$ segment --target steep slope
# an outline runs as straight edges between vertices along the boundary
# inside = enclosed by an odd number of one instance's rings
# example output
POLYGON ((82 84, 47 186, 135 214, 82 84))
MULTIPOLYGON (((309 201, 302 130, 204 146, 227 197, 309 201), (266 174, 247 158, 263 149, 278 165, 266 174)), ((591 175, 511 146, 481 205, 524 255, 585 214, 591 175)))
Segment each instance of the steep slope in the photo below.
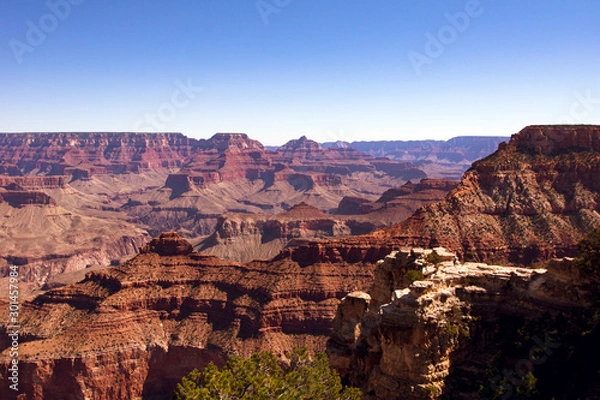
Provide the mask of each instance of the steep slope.
POLYGON ((465 256, 480 259, 494 259, 522 263, 559 256, 573 256, 576 242, 600 223, 600 126, 531 126, 513 136, 509 144, 503 146, 494 154, 474 164, 473 168, 466 172, 460 184, 444 201, 421 210, 404 223, 382 234, 389 237, 419 236, 432 243, 438 243, 465 256))
MULTIPOLYGON (((268 263, 260 262, 241 264, 194 252, 190 244, 173 233, 166 233, 143 248, 141 254, 119 267, 91 272, 79 283, 50 291, 29 302, 24 302, 20 308, 19 387, 28 399, 69 398, 119 399, 168 397, 176 382, 193 368, 205 366, 211 360, 220 365, 229 353, 247 354, 259 349, 268 349, 280 353, 296 345, 307 345, 312 349, 323 349, 340 298, 348 291, 365 290, 372 277, 372 266, 363 264, 347 265, 314 265, 304 268, 289 260, 268 263)), ((0 378, 5 380, 10 363, 9 352, 8 326, 3 320, 0 329, 0 378)), ((12 394, 6 385, 1 385, 0 396, 5 399, 12 394)), ((8 303, 1 303, 0 312, 8 313, 8 303)))
POLYGON ((0 133, 0 156, 5 173, 12 175, 29 174, 34 173, 52 175, 72 175, 76 177, 88 177, 94 174, 136 172, 142 169, 161 167, 178 167, 189 154, 196 141, 178 133, 163 133, 159 134, 98 132, 92 133, 70 132, 66 133, 0 133))
POLYGON ((512 136, 511 140, 492 155, 475 163, 465 174, 461 182, 443 201, 417 210, 413 216, 400 224, 359 237, 331 241, 327 247, 337 249, 336 253, 324 251, 321 243, 310 243, 289 251, 287 255, 306 264, 316 260, 323 262, 335 262, 346 259, 342 254, 351 254, 355 257, 368 257, 366 249, 378 248, 387 249, 400 248, 405 245, 429 247, 443 246, 456 253, 463 259, 479 261, 508 262, 519 264, 528 264, 553 257, 574 256, 578 240, 600 223, 600 126, 531 126, 512 136))
POLYGON ((119 262, 122 258, 135 253, 148 239, 147 233, 140 225, 130 221, 125 214, 103 209, 104 203, 90 201, 90 197, 72 187, 59 177, 34 177, 4 177, 5 186, 0 188, 0 271, 0 297, 7 297, 9 266, 15 264, 20 266, 20 279, 21 295, 25 298, 31 292, 43 286, 48 280, 57 275, 83 269, 95 265, 106 265, 119 262))

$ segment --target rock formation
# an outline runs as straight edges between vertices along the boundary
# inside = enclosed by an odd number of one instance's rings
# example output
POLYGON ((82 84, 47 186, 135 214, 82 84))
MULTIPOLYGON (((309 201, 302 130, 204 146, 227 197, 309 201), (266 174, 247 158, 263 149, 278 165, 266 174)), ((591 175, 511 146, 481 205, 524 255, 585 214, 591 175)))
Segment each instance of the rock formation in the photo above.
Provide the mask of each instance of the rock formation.
POLYGON ((442 179, 459 180, 472 163, 487 156, 496 150, 499 144, 509 139, 508 137, 476 136, 460 136, 446 141, 434 140, 390 141, 359 141, 350 143, 340 141, 336 142, 324 143, 323 147, 334 148, 352 148, 376 157, 385 157, 398 162, 409 162, 426 172, 428 177, 442 179))
POLYGON ((335 214, 326 214, 314 207, 302 202, 283 212, 274 215, 266 214, 228 213, 218 218, 215 232, 201 242, 195 247, 200 251, 228 259, 242 262, 257 259, 267 260, 276 256, 280 251, 289 246, 297 246, 309 239, 321 239, 345 237, 353 235, 361 235, 392 224, 400 222, 409 217, 419 207, 441 200, 458 182, 426 179, 417 184, 409 182, 399 188, 389 189, 376 202, 357 197, 344 197, 338 206, 335 214))
POLYGON ((424 206, 440 201, 453 189, 458 185, 458 182, 445 180, 431 179, 423 179, 418 183, 413 183, 410 181, 400 187, 389 189, 382 194, 380 198, 372 202, 362 198, 356 197, 345 197, 339 204, 335 214, 346 215, 353 215, 353 219, 358 221, 369 222, 378 228, 381 227, 399 223, 411 216, 416 210, 424 206))
POLYGON ((145 134, 141 133, 22 133, 0 134, 0 157, 3 163, 5 173, 12 175, 25 174, 68 175, 88 178, 94 174, 131 172, 143 169, 160 167, 169 168, 180 166, 196 144, 195 140, 178 133, 145 134))
POLYGON ((187 255, 193 252, 193 247, 190 243, 183 239, 175 232, 167 232, 160 235, 159 239, 152 239, 148 244, 141 248, 140 253, 155 253, 161 256, 170 256, 187 255))
POLYGON ((445 200, 418 211, 411 219, 386 233, 392 236, 419 236, 427 240, 429 245, 438 244, 460 253, 461 257, 483 260, 494 260, 528 264, 535 260, 574 255, 576 242, 600 223, 600 182, 597 178, 600 171, 600 126, 531 126, 513 136, 510 142, 502 147, 494 154, 474 164, 472 169, 466 172, 459 186, 450 193, 445 200))
MULTIPOLYGON (((355 292, 349 294, 342 300, 333 323, 334 330, 327 347, 331 364, 350 383, 363 388, 367 399, 429 399, 433 398, 478 399, 490 383, 486 371, 513 328, 507 321, 537 321, 544 315, 573 317, 589 306, 584 278, 569 260, 555 261, 545 269, 529 269, 470 263, 458 264, 454 255, 441 248, 429 250, 408 248, 392 253, 380 262, 369 293, 355 292)), ((512 391, 522 384, 520 378, 526 374, 518 371, 512 391)), ((533 350, 522 355, 531 371, 533 365, 529 360, 533 350)), ((541 358, 545 350, 550 355, 555 347, 543 349, 537 347, 542 353, 534 356, 541 358)), ((542 337, 548 342, 548 332, 536 332, 542 337)), ((535 346, 535 339, 528 346, 535 346)))
MULTIPOLYGON (((406 245, 428 247, 444 246, 466 260, 519 264, 530 264, 541 260, 575 255, 577 242, 588 232, 600 224, 600 181, 596 178, 600 172, 600 152, 597 144, 600 137, 600 126, 531 126, 512 136, 508 144, 501 145, 498 151, 473 165, 465 174, 459 185, 449 193, 443 201, 419 209, 404 222, 360 237, 331 241, 328 246, 339 249, 361 247, 388 249, 399 248, 406 245)), ((341 258, 314 251, 321 245, 317 243, 291 251, 294 258, 308 261, 314 257, 330 261, 341 258)))
MULTIPOLYGON (((323 349, 340 298, 349 291, 366 290, 372 278, 372 266, 366 264, 301 266, 290 260, 241 264, 190 251, 191 245, 174 233, 166 233, 148 244, 137 257, 118 267, 90 272, 83 281, 47 292, 28 302, 22 303, 20 311, 19 386, 28 399, 70 398, 119 399, 141 398, 166 398, 183 375, 196 367, 201 368, 211 361, 221 364, 229 353, 246 355, 256 350, 269 349, 281 354, 295 345, 306 345, 313 349, 323 349)), ((6 320, 0 326, 0 378, 5 381, 10 364, 6 320)), ((6 384, 0 387, 0 397, 7 398, 12 395, 6 384)), ((0 302, 0 312, 8 314, 8 302, 0 302)))
POLYGON ((226 214, 218 219, 217 226, 214 233, 198 244, 197 249, 203 252, 238 261, 249 261, 257 259, 269 260, 290 244, 295 245, 300 239, 327 238, 348 236, 352 234, 361 234, 374 229, 374 225, 345 220, 332 215, 327 215, 316 208, 302 202, 283 212, 275 215, 261 214, 226 214))
POLYGON ((29 204, 50 205, 56 205, 56 201, 46 194, 42 192, 33 191, 13 190, 9 191, 0 191, 0 202, 5 201, 13 207, 21 207, 29 204))

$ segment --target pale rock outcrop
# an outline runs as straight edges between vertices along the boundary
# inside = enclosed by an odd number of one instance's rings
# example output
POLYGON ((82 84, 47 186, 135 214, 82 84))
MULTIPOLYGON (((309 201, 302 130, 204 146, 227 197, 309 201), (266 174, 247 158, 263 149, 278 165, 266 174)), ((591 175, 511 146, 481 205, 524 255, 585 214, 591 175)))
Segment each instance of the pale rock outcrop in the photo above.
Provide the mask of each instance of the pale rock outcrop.
POLYGON ((432 250, 406 248, 391 254, 378 263, 370 293, 351 293, 342 300, 333 323, 334 329, 328 347, 330 362, 348 382, 363 388, 367 399, 429 399, 451 392, 451 398, 478 398, 478 388, 485 370, 481 365, 490 360, 494 353, 495 344, 493 338, 498 328, 493 321, 504 314, 514 317, 534 317, 545 312, 552 313, 572 308, 576 299, 582 307, 585 303, 578 280, 579 275, 570 259, 550 263, 548 269, 535 269, 495 266, 478 263, 458 263, 455 255, 440 247, 432 250), (471 368, 468 378, 473 381, 473 387, 457 389, 456 382, 462 379, 461 368, 471 368), (407 281, 411 275, 410 271, 422 272, 422 279, 411 283, 407 281), (484 351, 478 354, 477 345, 487 339, 484 351))

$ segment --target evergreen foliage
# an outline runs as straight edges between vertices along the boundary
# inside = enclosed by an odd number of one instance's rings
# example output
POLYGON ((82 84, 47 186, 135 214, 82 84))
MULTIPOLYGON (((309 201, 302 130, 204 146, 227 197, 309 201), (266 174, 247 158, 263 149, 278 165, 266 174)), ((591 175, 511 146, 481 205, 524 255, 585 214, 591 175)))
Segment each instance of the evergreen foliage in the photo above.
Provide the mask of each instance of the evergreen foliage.
POLYGON ((172 400, 212 400, 217 399, 238 400, 260 400, 281 399, 302 400, 306 399, 323 400, 358 400, 362 397, 359 389, 343 387, 339 376, 329 368, 327 356, 323 353, 316 353, 311 359, 306 348, 296 348, 287 355, 291 363, 284 367, 273 353, 265 351, 253 354, 250 358, 231 356, 221 370, 211 363, 201 372, 196 369, 182 379, 172 396, 172 400))

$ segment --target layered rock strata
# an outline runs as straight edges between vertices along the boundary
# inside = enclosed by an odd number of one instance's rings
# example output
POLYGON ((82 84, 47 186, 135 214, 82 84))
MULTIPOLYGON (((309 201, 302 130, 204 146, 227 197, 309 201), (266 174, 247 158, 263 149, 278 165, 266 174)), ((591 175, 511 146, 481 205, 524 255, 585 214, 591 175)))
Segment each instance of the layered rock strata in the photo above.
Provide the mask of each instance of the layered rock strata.
POLYGON ((333 323, 334 331, 327 347, 331 364, 350 383, 363 388, 367 399, 426 399, 437 398, 476 399, 481 397, 481 388, 490 384, 485 373, 508 333, 509 326, 502 327, 499 322, 504 319, 534 321, 545 315, 575 315, 589 305, 586 301, 586 287, 572 261, 567 260, 550 263, 547 269, 528 269, 473 263, 458 264, 455 255, 442 248, 427 250, 414 248, 392 253, 379 263, 370 293, 358 292, 350 293, 342 300, 333 323))
MULTIPOLYGON (((179 380, 193 368, 202 368, 211 360, 221 365, 229 354, 245 355, 266 348, 280 354, 296 345, 306 345, 311 349, 323 349, 340 299, 348 291, 365 290, 372 278, 372 266, 364 264, 344 265, 315 264, 304 268, 289 260, 240 264, 191 251, 191 245, 172 232, 151 241, 137 257, 117 267, 91 272, 79 283, 52 290, 22 304, 20 309, 19 386, 26 399, 71 398, 116 399, 149 398, 167 398, 179 380)), ((5 380, 10 362, 7 324, 3 321, 0 330, 0 379, 5 380)), ((0 388, 0 397, 9 398, 13 393, 3 384, 0 388)), ((8 313, 8 303, 2 302, 0 312, 8 313)))
POLYGON ((99 132, 92 133, 76 132, 67 133, 20 133, 0 134, 0 154, 4 171, 12 175, 25 174, 66 175, 87 178, 94 174, 134 172, 144 169, 161 167, 166 168, 179 167, 197 144, 194 139, 190 139, 179 133, 163 133, 159 134, 99 132))
MULTIPOLYGON (((459 185, 441 201, 419 209, 404 222, 357 238, 351 238, 329 242, 328 247, 338 249, 337 254, 348 248, 378 248, 391 250, 404 246, 445 247, 454 252, 463 260, 481 261, 527 265, 556 257, 575 256, 578 241, 600 223, 600 153, 598 146, 600 135, 600 126, 531 126, 512 136, 511 141, 503 145, 493 154, 475 163, 465 174, 459 185)), ((295 250, 290 250, 290 256, 305 261, 342 259, 330 251, 326 254, 319 250, 321 244, 314 243, 295 250)))

